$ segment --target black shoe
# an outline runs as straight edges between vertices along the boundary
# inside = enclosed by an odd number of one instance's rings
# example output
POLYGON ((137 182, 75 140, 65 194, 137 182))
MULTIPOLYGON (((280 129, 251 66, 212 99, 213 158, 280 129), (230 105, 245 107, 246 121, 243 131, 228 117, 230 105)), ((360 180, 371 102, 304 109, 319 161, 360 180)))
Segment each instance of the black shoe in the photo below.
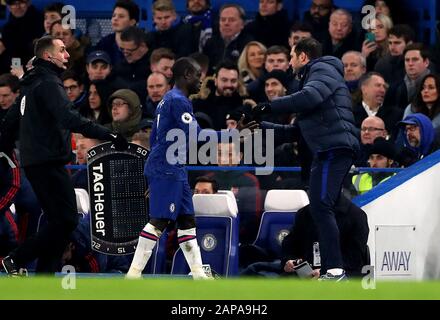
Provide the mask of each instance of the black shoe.
POLYGON ((17 277, 28 276, 28 274, 27 269, 22 268, 18 268, 14 261, 13 260, 9 255, 2 260, 2 265, 7 274, 12 277, 17 277))
POLYGON ((325 274, 320 276, 318 280, 319 281, 333 281, 337 282, 344 281, 348 281, 348 277, 347 277, 345 272, 344 272, 340 275, 334 275, 328 272, 325 274))

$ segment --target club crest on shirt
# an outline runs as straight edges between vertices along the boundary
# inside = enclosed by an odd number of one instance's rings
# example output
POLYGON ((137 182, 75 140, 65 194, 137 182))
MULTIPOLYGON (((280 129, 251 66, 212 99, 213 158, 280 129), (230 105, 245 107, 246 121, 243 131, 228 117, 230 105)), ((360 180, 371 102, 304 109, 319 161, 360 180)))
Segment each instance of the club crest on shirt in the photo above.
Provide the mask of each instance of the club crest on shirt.
POLYGON ((190 113, 186 112, 182 114, 181 119, 183 123, 188 124, 192 122, 192 117, 190 113))
POLYGON ((20 112, 22 116, 24 115, 26 104, 26 96, 23 96, 20 103, 20 112))

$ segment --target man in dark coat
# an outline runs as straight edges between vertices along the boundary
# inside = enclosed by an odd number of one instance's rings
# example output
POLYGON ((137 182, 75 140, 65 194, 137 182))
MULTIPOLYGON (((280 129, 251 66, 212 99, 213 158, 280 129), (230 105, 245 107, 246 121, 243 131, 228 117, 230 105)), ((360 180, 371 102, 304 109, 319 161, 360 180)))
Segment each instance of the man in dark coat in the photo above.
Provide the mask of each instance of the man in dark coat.
POLYGON ((1 262, 7 274, 18 276, 18 270, 38 257, 37 272, 51 273, 58 270, 61 257, 70 235, 78 223, 78 217, 74 189, 65 165, 71 160, 71 131, 95 138, 113 141, 117 149, 127 148, 127 141, 121 136, 80 116, 73 108, 73 103, 68 99, 59 76, 66 68, 69 56, 62 41, 51 36, 44 36, 36 42, 34 68, 23 77, 19 96, 0 124, 0 151, 10 152, 18 133, 20 144, 21 165, 47 217, 48 223, 33 236, 28 238, 1 262))
MULTIPOLYGON (((319 275, 319 268, 321 267, 320 256, 320 246, 317 227, 311 215, 310 204, 299 210, 295 217, 295 223, 287 236, 283 239, 282 246, 282 256, 280 260, 276 260, 273 262, 256 262, 248 266, 241 274, 253 276, 272 274, 289 275, 294 273, 294 267, 303 261, 307 261, 315 271, 312 275, 319 275)), ((361 276, 363 266, 370 264, 367 242, 369 233, 369 228, 366 213, 361 209, 355 205, 345 197, 341 195, 335 207, 335 214, 336 222, 340 232, 341 244, 341 249, 344 268, 349 276, 357 277, 361 276)))
POLYGON ((168 48, 174 52, 178 58, 183 56, 187 56, 196 51, 198 46, 195 42, 195 40, 192 34, 192 25, 184 23, 181 18, 177 13, 172 1, 160 0, 153 3, 153 9, 154 30, 148 34, 151 45, 151 50, 159 48, 168 48))
POLYGON ((223 60, 230 60, 236 63, 238 60, 240 54, 247 43, 253 40, 253 38, 244 28, 245 12, 242 7, 236 4, 224 4, 220 10, 219 27, 219 33, 214 33, 212 37, 207 41, 203 49, 203 53, 209 57, 210 61, 210 66, 215 66, 223 60))
POLYGON ((270 1, 260 1, 259 6, 259 10, 255 17, 255 19, 246 25, 245 29, 254 36, 255 40, 261 42, 268 48, 274 45, 282 45, 287 47, 288 45, 289 30, 285 27, 290 25, 289 19, 286 10, 283 9, 283 0, 270 1))
POLYGON ((43 15, 39 12, 36 9, 29 0, 22 0, 18 1, 8 0, 6 2, 10 11, 10 15, 8 20, 2 29, 2 37, 0 41, 0 74, 2 73, 9 72, 11 60, 12 57, 20 57, 23 66, 33 55, 32 49, 33 47, 33 40, 37 39, 44 33, 43 20, 43 15))
MULTIPOLYGON (((274 100, 270 103, 258 104, 254 109, 254 114, 259 115, 270 110, 274 113, 297 113, 297 124, 304 139, 313 155, 310 177, 310 187, 309 194, 312 216, 318 230, 321 253, 321 279, 326 280, 342 280, 345 276, 341 252, 339 231, 335 218, 335 206, 340 196, 343 181, 359 151, 359 142, 358 131, 355 127, 350 94, 344 80, 343 64, 339 59, 327 56, 322 57, 322 46, 317 40, 311 38, 300 41, 292 50, 290 63, 297 72, 300 78, 299 92, 274 100)), ((262 127, 271 128, 270 124, 262 123, 262 127)))

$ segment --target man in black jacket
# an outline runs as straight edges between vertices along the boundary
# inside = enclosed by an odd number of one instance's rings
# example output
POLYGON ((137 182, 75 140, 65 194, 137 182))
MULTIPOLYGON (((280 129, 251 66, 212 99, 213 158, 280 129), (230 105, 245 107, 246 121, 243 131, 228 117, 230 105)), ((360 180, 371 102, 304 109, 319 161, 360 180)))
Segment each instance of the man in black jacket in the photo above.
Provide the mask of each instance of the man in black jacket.
MULTIPOLYGON (((313 156, 310 173, 309 194, 311 213, 318 230, 321 251, 321 259, 322 265, 321 272, 323 280, 339 280, 345 277, 341 252, 339 231, 335 218, 335 206, 340 196, 343 181, 359 151, 359 134, 354 124, 354 120, 350 93, 344 80, 343 64, 338 58, 328 56, 322 57, 322 46, 317 40, 311 38, 300 41, 291 51, 291 65, 297 72, 300 78, 299 91, 293 94, 273 100, 270 104, 266 103, 258 105, 254 108, 254 115, 260 116, 271 109, 273 113, 297 113, 296 123, 313 156)), ((276 128, 276 125, 262 122, 262 128, 276 128)))
MULTIPOLYGON (((335 217, 338 228, 340 232, 340 241, 344 271, 345 270, 349 276, 359 277, 362 273, 363 266, 370 264, 367 243, 369 232, 369 228, 366 213, 343 196, 340 196, 338 201, 335 206, 335 217)), ((292 269, 300 260, 309 262, 315 268, 320 268, 320 247, 319 238, 316 225, 313 220, 313 216, 311 213, 310 206, 306 206, 298 211, 293 229, 284 239, 282 245, 284 257, 280 260, 285 272, 292 272, 292 269)))
MULTIPOLYGON (((283 255, 280 260, 276 260, 273 262, 257 262, 248 266, 241 274, 252 276, 273 274, 288 275, 294 273, 294 267, 303 261, 307 261, 311 265, 314 270, 313 277, 319 275, 319 269, 321 266, 320 246, 317 227, 311 215, 310 205, 308 205, 299 210, 295 217, 295 222, 288 235, 283 239, 282 246, 282 251, 283 255)), ((367 244, 369 232, 369 228, 366 213, 355 205, 345 197, 341 195, 335 207, 335 218, 340 234, 340 242, 344 269, 350 277, 361 277, 363 266, 370 264, 369 255, 367 244)))
POLYGON ((0 151, 7 151, 12 150, 17 132, 20 143, 21 164, 38 198, 44 212, 47 216, 48 224, 41 229, 37 234, 26 239, 24 243, 12 252, 2 262, 4 268, 9 275, 18 275, 19 268, 25 267, 28 262, 38 258, 37 272, 53 272, 57 270, 59 265, 61 256, 68 242, 69 236, 75 228, 78 222, 74 189, 65 165, 71 160, 71 153, 70 131, 81 133, 85 136, 105 140, 113 141, 117 149, 123 149, 127 147, 127 141, 118 134, 113 134, 107 129, 81 117, 73 108, 72 102, 68 99, 59 76, 64 69, 69 57, 63 42, 50 36, 45 36, 37 41, 34 51, 37 58, 34 63, 34 68, 24 76, 21 84, 20 95, 5 117, 0 125, 0 151))

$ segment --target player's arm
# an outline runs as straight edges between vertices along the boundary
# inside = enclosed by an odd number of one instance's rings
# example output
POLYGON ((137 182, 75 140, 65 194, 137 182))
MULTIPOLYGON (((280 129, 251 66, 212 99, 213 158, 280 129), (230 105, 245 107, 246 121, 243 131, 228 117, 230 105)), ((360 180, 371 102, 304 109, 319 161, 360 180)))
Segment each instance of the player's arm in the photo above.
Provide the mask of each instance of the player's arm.
POLYGON ((298 126, 295 124, 284 125, 272 123, 270 122, 262 121, 260 125, 261 129, 270 129, 274 130, 274 138, 277 144, 279 143, 296 141, 299 140, 299 136, 300 134, 298 126))
POLYGON ((333 90, 329 86, 335 83, 335 80, 329 75, 327 70, 323 68, 321 64, 317 63, 311 68, 309 77, 303 88, 299 91, 293 94, 279 98, 274 99, 271 103, 272 112, 277 113, 298 113, 309 112, 326 100, 333 94, 333 90))
MULTIPOLYGON (((192 109, 191 104, 186 101, 175 99, 171 101, 172 105, 173 113, 175 118, 174 119, 178 125, 178 127, 184 131, 186 136, 189 137, 190 132, 190 128, 194 128, 198 138, 204 135, 200 135, 201 129, 193 113, 192 109)), ((209 129, 205 129, 204 132, 208 137, 212 137, 216 136, 217 141, 222 141, 222 136, 226 140, 230 138, 231 135, 230 130, 225 130, 217 131, 209 129)))
POLYGON ((55 118, 60 127, 71 130, 71 131, 82 134, 87 137, 103 140, 109 140, 110 129, 104 127, 92 121, 81 116, 77 111, 73 109, 73 103, 68 98, 64 89, 58 83, 51 81, 46 81, 39 86, 38 95, 38 99, 43 102, 45 107, 55 118))

